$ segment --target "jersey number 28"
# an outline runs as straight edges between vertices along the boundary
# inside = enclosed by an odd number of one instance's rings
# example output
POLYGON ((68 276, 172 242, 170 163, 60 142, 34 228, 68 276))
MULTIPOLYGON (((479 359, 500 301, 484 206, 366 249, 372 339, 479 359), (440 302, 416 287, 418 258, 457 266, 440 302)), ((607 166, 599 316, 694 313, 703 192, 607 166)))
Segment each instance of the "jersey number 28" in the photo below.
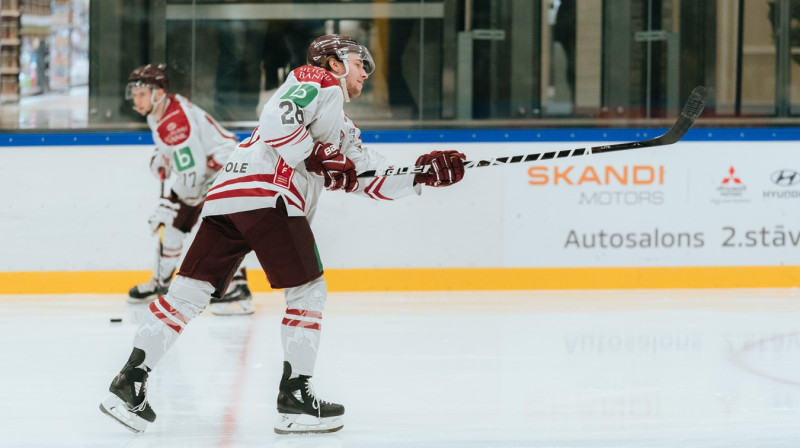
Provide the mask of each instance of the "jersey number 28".
POLYGON ((300 125, 304 124, 304 118, 303 109, 299 107, 293 102, 287 100, 279 103, 279 105, 283 111, 281 118, 282 124, 287 125, 300 124, 300 125))

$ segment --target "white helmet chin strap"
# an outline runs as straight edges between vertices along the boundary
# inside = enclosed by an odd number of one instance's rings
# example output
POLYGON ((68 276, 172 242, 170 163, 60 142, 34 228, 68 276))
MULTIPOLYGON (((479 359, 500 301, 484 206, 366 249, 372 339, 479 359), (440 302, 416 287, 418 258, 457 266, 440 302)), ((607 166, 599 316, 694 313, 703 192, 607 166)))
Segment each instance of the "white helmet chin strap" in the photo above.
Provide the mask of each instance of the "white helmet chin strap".
POLYGON ((335 78, 339 80, 343 92, 345 104, 346 103, 350 102, 350 99, 346 83, 346 77, 349 73, 349 65, 347 61, 347 54, 341 56, 342 60, 341 62, 345 65, 345 74, 341 75, 332 74, 335 78))
POLYGON ((335 78, 339 80, 343 91, 345 102, 350 102, 350 99, 345 78, 348 76, 349 72, 348 55, 351 54, 355 55, 362 63, 361 69, 365 71, 368 77, 374 70, 376 66, 368 49, 361 45, 354 44, 341 48, 336 49, 336 55, 340 61, 345 65, 345 73, 342 75, 334 75, 335 78))
POLYGON ((167 96, 166 92, 162 95, 160 99, 156 100, 156 88, 152 88, 151 99, 151 103, 152 107, 150 113, 154 112, 159 105, 164 102, 167 96))

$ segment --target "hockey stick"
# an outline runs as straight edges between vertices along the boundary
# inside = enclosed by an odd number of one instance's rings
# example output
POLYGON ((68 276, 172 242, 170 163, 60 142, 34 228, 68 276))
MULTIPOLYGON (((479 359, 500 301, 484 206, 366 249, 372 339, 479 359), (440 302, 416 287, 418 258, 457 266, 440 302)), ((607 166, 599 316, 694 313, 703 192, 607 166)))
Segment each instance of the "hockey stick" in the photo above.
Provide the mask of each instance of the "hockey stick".
MULTIPOLYGON (((164 286, 163 280, 161 277, 161 264, 164 254, 163 246, 165 227, 162 223, 158 228, 158 251, 156 267, 156 282, 159 288, 164 286)), ((159 172, 161 188, 160 193, 160 198, 166 198, 165 187, 165 181, 166 175, 164 169, 160 167, 159 172)))
MULTIPOLYGON (((471 168, 500 165, 523 162, 527 162, 579 156, 648 147, 669 145, 678 142, 691 127, 704 109, 706 97, 706 89, 702 86, 696 86, 692 91, 675 124, 665 133, 658 137, 648 140, 584 148, 571 149, 524 155, 497 157, 488 160, 466 161, 465 168, 471 168)), ((359 173, 357 177, 379 177, 412 174, 421 174, 429 171, 430 165, 389 168, 381 170, 370 170, 359 173)))

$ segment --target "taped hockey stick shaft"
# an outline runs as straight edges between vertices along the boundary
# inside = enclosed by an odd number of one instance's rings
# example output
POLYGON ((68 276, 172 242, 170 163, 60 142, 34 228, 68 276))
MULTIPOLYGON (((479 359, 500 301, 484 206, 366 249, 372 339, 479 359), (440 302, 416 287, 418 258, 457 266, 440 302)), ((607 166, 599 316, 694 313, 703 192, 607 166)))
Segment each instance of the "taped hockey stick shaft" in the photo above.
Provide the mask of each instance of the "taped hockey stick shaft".
MULTIPOLYGON (((607 145, 585 148, 578 148, 523 155, 498 157, 487 160, 465 161, 465 167, 470 168, 501 165, 513 163, 527 162, 572 157, 602 153, 648 147, 669 145, 678 142, 692 126, 704 109, 706 97, 706 89, 702 86, 698 86, 693 89, 676 122, 667 132, 658 137, 648 140, 607 145)), ((419 174, 427 172, 430 166, 417 166, 390 168, 378 171, 374 170, 366 171, 358 174, 358 178, 369 177, 378 177, 398 175, 419 174)))

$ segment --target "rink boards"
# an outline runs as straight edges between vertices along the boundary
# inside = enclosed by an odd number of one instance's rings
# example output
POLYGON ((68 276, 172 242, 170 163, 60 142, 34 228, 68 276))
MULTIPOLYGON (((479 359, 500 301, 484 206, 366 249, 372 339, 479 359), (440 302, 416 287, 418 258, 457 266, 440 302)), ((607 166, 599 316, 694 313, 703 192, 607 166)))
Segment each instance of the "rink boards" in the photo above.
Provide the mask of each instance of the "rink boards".
MULTIPOLYGON (((800 164, 796 163, 797 144, 790 140, 755 140, 723 141, 695 137, 671 146, 527 163, 470 169, 461 184, 448 188, 424 188, 421 196, 382 203, 337 192, 324 192, 313 225, 331 291, 409 290, 790 287, 800 282, 800 164)), ((146 137, 141 144, 76 144, 9 146, 0 147, 0 162, 6 169, 0 181, 4 197, 0 233, 0 293, 113 293, 146 279, 154 259, 155 243, 146 222, 156 202, 159 186, 148 170, 151 147, 146 137)), ((365 139, 367 146, 383 153, 400 165, 412 165, 418 155, 436 149, 459 149, 472 160, 609 144, 605 141, 441 141, 379 143, 380 138, 365 139)), ((254 290, 269 289, 255 258, 246 259, 254 290)))

